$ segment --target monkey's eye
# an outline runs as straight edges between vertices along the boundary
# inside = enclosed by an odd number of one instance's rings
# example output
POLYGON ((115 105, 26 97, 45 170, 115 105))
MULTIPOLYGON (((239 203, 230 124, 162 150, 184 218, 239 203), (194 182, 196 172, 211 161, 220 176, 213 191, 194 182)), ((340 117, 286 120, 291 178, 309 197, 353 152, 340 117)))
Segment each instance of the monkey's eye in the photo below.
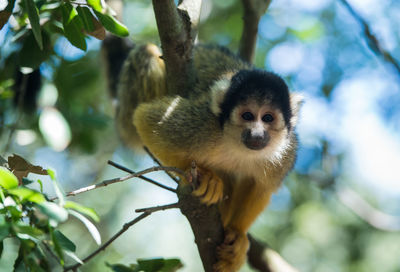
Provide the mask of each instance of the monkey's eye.
POLYGON ((255 120, 254 119, 254 115, 250 112, 244 112, 241 116, 244 120, 249 121, 255 120))
POLYGON ((273 121, 274 119, 274 117, 270 114, 266 114, 262 117, 262 121, 266 123, 269 123, 273 121))

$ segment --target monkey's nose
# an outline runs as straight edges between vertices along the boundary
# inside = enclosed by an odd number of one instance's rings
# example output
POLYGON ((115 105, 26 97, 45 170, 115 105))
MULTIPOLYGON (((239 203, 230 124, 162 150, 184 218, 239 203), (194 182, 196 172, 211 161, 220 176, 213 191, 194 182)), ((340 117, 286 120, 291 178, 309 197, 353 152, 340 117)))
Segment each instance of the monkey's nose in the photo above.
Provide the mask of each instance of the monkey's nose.
POLYGON ((261 133, 252 133, 252 131, 251 130, 247 130, 242 133, 242 141, 245 145, 248 148, 254 150, 260 150, 264 148, 268 143, 270 138, 268 133, 265 130, 261 133))

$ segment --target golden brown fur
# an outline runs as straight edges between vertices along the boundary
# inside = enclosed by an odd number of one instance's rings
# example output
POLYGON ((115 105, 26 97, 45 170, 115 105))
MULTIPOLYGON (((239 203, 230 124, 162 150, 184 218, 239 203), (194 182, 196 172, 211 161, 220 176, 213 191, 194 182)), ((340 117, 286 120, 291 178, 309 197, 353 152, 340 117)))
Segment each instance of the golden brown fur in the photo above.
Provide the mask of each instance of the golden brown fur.
MULTIPOLYGON (((219 261, 215 266, 216 271, 226 272, 237 271, 246 259, 248 244, 246 233, 253 222, 268 203, 271 195, 280 185, 283 179, 294 164, 297 142, 293 129, 296 123, 300 100, 297 95, 291 94, 290 101, 293 114, 290 130, 285 125, 279 110, 267 104, 259 107, 267 107, 276 117, 276 121, 266 126, 271 136, 271 140, 267 147, 261 150, 254 151, 243 146, 240 141, 240 135, 246 124, 238 119, 240 108, 233 111, 229 120, 222 129, 217 116, 219 110, 218 106, 233 74, 242 69, 251 69, 250 65, 241 61, 230 53, 218 47, 196 47, 194 54, 194 62, 197 75, 197 84, 189 97, 171 96, 164 96, 165 80, 163 75, 153 75, 141 65, 148 64, 148 60, 143 61, 133 54, 131 59, 138 62, 125 65, 125 77, 132 77, 121 84, 129 87, 128 91, 136 94, 124 94, 127 90, 121 87, 120 98, 127 100, 131 106, 127 111, 120 109, 119 116, 119 130, 124 129, 132 124, 132 113, 135 107, 133 122, 142 141, 164 165, 178 167, 184 170, 189 170, 193 160, 198 165, 200 185, 194 192, 206 204, 219 203, 223 223, 225 230, 225 240, 218 250, 219 261), (130 70, 136 73, 129 74, 130 70)), ((157 54, 140 56, 152 59, 155 72, 164 71, 164 63, 159 59, 154 59, 157 54)), ((124 133, 123 139, 132 140, 133 128, 124 133)), ((251 101, 245 107, 258 107, 256 102, 251 101)))

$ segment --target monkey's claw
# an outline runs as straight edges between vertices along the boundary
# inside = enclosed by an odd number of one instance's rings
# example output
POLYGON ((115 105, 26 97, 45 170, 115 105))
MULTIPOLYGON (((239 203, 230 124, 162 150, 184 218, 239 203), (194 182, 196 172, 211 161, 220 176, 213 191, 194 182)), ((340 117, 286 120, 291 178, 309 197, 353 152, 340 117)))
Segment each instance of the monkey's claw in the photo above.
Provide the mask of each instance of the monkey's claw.
POLYGON ((245 233, 241 233, 231 229, 227 229, 225 232, 225 238, 223 244, 218 247, 217 250, 218 262, 214 266, 214 272, 231 272, 238 271, 243 264, 246 260, 247 252, 249 246, 249 242, 247 237, 245 233))
POLYGON ((198 186, 193 192, 194 195, 200 198, 201 202, 207 205, 215 204, 220 201, 223 197, 223 183, 221 179, 211 171, 206 170, 198 168, 198 186))

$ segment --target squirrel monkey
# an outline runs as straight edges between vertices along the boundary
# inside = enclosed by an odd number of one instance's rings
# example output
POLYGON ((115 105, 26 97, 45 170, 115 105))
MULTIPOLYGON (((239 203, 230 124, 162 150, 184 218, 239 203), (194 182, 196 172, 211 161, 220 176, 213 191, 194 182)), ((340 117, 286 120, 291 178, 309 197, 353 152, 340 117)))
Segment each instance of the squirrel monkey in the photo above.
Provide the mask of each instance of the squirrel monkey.
POLYGON ((222 272, 237 271, 245 261, 249 243, 246 233, 253 222, 268 203, 271 195, 281 185, 282 181, 295 162, 297 142, 294 130, 302 99, 300 95, 289 92, 286 84, 280 77, 272 73, 256 69, 249 64, 242 61, 223 47, 196 46, 194 50, 194 63, 196 74, 196 84, 193 88, 193 92, 185 97, 166 92, 165 66, 155 45, 144 45, 133 50, 123 68, 118 96, 121 104, 117 113, 118 126, 124 140, 129 142, 136 141, 134 135, 138 135, 145 146, 166 166, 173 166, 189 171, 193 160, 198 167, 199 185, 192 191, 206 205, 218 203, 225 232, 224 243, 218 247, 218 261, 215 265, 215 271, 222 272))

